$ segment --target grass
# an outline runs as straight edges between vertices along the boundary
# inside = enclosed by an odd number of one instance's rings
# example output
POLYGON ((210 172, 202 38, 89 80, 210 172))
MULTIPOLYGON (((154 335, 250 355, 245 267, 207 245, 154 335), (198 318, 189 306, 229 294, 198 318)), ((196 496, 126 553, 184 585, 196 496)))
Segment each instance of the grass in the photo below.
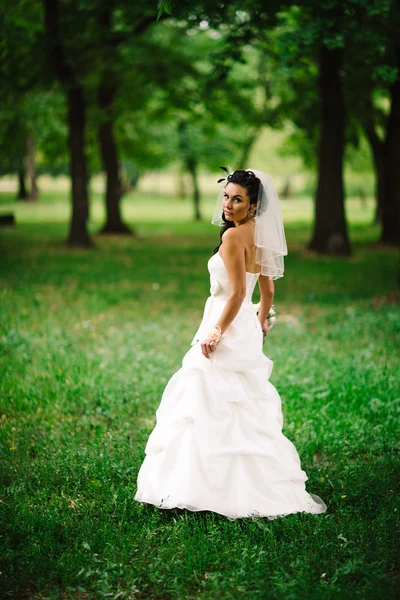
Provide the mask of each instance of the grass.
POLYGON ((230 521, 217 514, 164 511, 135 502, 136 477, 164 386, 179 366, 200 321, 209 286, 206 262, 217 242, 218 230, 208 223, 214 200, 205 198, 206 222, 193 224, 189 205, 168 198, 139 195, 124 202, 125 217, 136 226, 137 239, 97 236, 103 213, 99 198, 94 194, 90 228, 96 242, 96 250, 70 250, 59 244, 67 235, 68 206, 63 192, 47 193, 37 207, 12 203, 9 194, 2 195, 2 210, 16 209, 18 227, 2 230, 1 344, 1 562, 0 589, 3 598, 31 598, 234 599, 238 598, 304 600, 395 597, 399 584, 397 533, 399 522, 398 443, 400 314, 396 284, 399 251, 374 244, 379 232, 371 224, 373 208, 369 200, 364 208, 354 199, 347 204, 354 255, 348 259, 316 256, 303 248, 310 234, 311 203, 307 198, 284 202, 288 250, 285 277, 277 282, 275 302, 280 319, 263 348, 274 364, 271 380, 281 394, 284 417, 283 431, 295 444, 308 477, 307 489, 321 496, 329 506, 325 515, 294 514, 271 522, 266 519, 230 521))

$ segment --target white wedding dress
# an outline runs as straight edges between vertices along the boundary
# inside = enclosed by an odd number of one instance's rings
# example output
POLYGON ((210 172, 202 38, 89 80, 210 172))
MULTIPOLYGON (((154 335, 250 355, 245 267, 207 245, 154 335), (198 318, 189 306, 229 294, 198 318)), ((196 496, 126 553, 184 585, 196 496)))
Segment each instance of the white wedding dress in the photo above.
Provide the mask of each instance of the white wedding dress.
POLYGON ((181 368, 172 375, 165 388, 156 415, 156 424, 148 439, 145 450, 146 455, 138 474, 136 500, 166 509, 176 507, 196 511, 211 511, 233 518, 260 516, 272 519, 301 511, 314 514, 326 512, 327 507, 321 498, 306 491, 305 482, 308 478, 301 465, 295 445, 282 434, 283 421, 280 395, 269 380, 274 362, 263 353, 263 332, 251 297, 259 275, 247 272, 246 296, 236 316, 224 333, 214 352, 207 359, 202 353, 200 344, 220 316, 230 291, 230 283, 223 259, 218 251, 208 261, 211 287, 201 323, 182 362, 181 368))

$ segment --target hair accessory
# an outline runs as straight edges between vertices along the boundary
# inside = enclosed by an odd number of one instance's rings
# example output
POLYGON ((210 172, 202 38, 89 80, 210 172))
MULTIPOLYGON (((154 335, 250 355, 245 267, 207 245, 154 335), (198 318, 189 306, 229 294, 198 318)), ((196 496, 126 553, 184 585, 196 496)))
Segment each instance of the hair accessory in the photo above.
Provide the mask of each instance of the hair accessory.
MULTIPOLYGON (((269 174, 253 169, 245 169, 252 172, 260 181, 255 218, 255 226, 254 241, 256 248, 256 263, 261 265, 260 273, 274 280, 284 276, 284 256, 288 254, 280 202, 273 179, 269 174)), ((211 223, 220 226, 226 225, 223 219, 223 200, 225 188, 232 178, 227 178, 227 182, 221 186, 217 199, 211 223)))
MULTIPOLYGON (((222 170, 225 171, 225 172, 227 176, 231 173, 233 172, 231 167, 229 165, 229 170, 225 167, 218 167, 222 170)), ((220 183, 226 180, 226 178, 222 178, 217 181, 217 183, 220 183)))

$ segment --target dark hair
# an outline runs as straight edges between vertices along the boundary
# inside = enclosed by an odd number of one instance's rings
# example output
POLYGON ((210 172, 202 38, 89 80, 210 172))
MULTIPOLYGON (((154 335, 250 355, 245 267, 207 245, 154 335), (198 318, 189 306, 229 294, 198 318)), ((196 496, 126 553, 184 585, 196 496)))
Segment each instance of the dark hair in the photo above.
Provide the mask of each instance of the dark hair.
MULTIPOLYGON (((250 204, 257 204, 259 189, 261 183, 259 178, 251 171, 241 170, 237 170, 227 176, 227 181, 224 187, 230 183, 238 184, 246 188, 250 199, 250 204)), ((217 253, 222 242, 222 236, 227 229, 235 226, 233 221, 227 221, 223 212, 222 215, 222 219, 225 223, 220 232, 220 243, 214 249, 213 254, 217 253)))

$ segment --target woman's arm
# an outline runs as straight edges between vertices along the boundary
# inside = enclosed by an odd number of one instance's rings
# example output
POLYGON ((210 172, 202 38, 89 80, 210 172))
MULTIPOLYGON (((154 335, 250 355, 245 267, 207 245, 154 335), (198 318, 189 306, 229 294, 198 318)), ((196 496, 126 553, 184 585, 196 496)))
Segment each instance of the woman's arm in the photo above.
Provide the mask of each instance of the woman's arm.
MULTIPOLYGON (((236 316, 241 306, 246 295, 246 271, 244 247, 238 233, 233 227, 225 231, 223 235, 224 255, 224 261, 230 283, 231 291, 220 317, 214 325, 220 327, 223 334, 236 316)), ((206 339, 201 345, 203 354, 208 358, 209 356, 209 351, 213 351, 216 347, 215 343, 207 343, 206 339)))
POLYGON ((268 313, 273 303, 274 295, 274 281, 265 275, 260 275, 258 281, 261 297, 260 303, 260 307, 258 313, 258 318, 262 326, 267 318, 268 313))

